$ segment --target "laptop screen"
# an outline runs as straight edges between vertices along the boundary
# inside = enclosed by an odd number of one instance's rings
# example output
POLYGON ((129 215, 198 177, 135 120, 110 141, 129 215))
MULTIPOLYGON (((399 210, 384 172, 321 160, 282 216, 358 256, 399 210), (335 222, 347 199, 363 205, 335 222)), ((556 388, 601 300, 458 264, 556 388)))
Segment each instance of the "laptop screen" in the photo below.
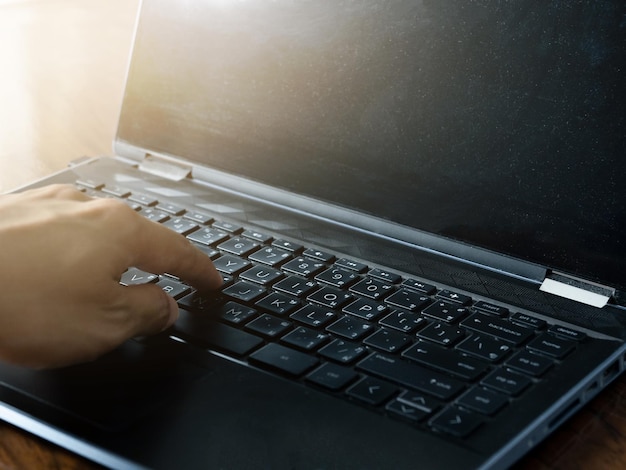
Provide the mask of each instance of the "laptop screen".
POLYGON ((151 151, 180 156, 221 170, 380 217, 400 224, 497 251, 617 287, 626 287, 626 200, 623 180, 626 173, 625 81, 626 19, 623 1, 457 2, 446 0, 272 0, 210 0, 199 2, 154 0, 143 5, 117 139, 151 151))

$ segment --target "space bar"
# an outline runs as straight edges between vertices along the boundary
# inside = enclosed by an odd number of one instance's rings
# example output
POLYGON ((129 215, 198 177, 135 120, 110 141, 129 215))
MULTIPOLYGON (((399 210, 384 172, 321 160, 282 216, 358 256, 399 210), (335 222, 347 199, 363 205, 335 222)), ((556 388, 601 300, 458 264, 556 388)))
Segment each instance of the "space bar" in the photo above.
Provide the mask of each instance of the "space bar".
POLYGON ((231 354, 240 357, 248 354, 255 349, 264 344, 262 339, 251 334, 209 319, 204 314, 191 313, 184 310, 180 310, 179 317, 173 327, 174 332, 182 334, 184 339, 197 344, 231 354))

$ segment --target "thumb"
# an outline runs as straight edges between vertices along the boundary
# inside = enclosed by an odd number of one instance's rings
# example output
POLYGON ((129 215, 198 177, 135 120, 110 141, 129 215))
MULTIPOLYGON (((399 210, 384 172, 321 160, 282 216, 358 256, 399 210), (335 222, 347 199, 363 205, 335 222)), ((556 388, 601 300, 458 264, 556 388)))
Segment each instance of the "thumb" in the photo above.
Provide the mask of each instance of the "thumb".
POLYGON ((129 312, 128 337, 157 334, 172 325, 178 317, 178 307, 176 301, 158 286, 153 284, 124 286, 125 302, 129 312))

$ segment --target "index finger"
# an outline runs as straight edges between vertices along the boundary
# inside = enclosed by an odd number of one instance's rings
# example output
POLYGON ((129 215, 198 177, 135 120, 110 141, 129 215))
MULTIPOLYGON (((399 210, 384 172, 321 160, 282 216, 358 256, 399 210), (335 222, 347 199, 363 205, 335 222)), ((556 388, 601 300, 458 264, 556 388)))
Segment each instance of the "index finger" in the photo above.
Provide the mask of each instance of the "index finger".
POLYGON ((147 219, 136 213, 126 205, 121 205, 127 209, 126 214, 132 221, 127 221, 130 225, 126 238, 123 242, 129 244, 130 250, 127 267, 134 266, 140 269, 157 274, 168 273, 179 277, 200 290, 209 290, 219 288, 223 281, 221 274, 215 268, 210 258, 185 237, 166 227, 147 219))

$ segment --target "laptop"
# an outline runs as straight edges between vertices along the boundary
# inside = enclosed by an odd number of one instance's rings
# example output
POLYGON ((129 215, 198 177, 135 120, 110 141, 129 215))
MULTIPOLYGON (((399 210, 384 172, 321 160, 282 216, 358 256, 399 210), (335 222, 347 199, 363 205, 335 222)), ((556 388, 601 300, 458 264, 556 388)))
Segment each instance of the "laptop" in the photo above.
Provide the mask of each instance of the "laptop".
POLYGON ((28 187, 59 183, 73 184, 94 197, 119 197, 144 216, 177 231, 205 250, 226 279, 223 289, 208 298, 172 276, 129 269, 120 283, 156 282, 177 299, 182 313, 172 328, 153 338, 135 338, 94 362, 44 372, 0 364, 0 415, 2 419, 109 468, 331 469, 504 468, 511 466, 623 372, 626 349, 626 262, 623 176, 626 172, 623 4, 619 1, 562 3, 347 0, 202 1, 146 0, 141 4, 113 156, 83 159, 28 187))

